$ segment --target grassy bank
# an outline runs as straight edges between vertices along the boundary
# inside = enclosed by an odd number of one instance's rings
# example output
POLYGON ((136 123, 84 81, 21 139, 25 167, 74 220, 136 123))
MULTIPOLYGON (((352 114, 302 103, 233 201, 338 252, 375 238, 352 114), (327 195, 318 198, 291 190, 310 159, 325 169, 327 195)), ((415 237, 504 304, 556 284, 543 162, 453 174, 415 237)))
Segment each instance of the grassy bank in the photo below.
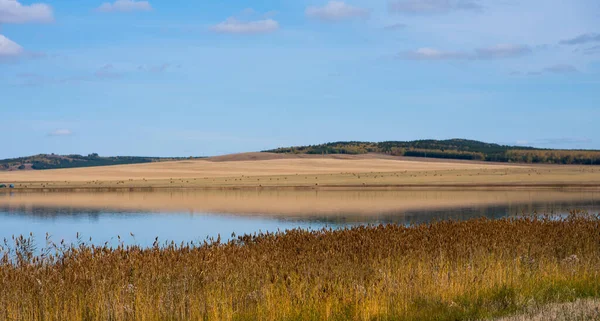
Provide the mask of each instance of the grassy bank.
POLYGON ((443 320, 482 319, 506 315, 534 306, 589 297, 600 297, 600 217, 575 214, 565 219, 533 218, 518 218, 493 221, 482 219, 460 222, 451 221, 408 227, 391 225, 331 231, 308 231, 296 230, 273 234, 237 237, 228 243, 213 241, 202 244, 172 244, 143 249, 135 246, 112 248, 82 244, 73 246, 57 245, 35 248, 30 240, 20 238, 5 245, 0 263, 0 320, 375 320, 443 320))

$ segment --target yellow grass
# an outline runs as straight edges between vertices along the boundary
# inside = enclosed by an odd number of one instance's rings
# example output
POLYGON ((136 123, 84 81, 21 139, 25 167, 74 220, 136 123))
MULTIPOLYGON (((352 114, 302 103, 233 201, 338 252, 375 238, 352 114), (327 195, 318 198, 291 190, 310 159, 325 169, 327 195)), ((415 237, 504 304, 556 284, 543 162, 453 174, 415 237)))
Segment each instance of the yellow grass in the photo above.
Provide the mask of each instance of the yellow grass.
POLYGON ((600 186, 600 167, 545 165, 536 166, 453 161, 418 160, 374 155, 309 157, 291 156, 277 156, 262 154, 241 155, 209 159, 100 167, 34 171, 0 172, 0 182, 15 183, 17 188, 25 189, 96 188, 277 188, 285 187, 308 188, 357 187, 385 187, 390 188, 408 186, 457 185, 461 186, 530 185, 580 186, 585 185, 600 186))
POLYGON ((358 320, 474 320, 512 314, 528 307, 600 296, 600 218, 578 214, 562 219, 517 218, 493 221, 482 219, 460 222, 445 222, 408 227, 394 225, 356 228, 337 231, 288 231, 284 233, 241 237, 228 243, 210 242, 200 245, 187 244, 158 246, 146 249, 135 246, 103 247, 81 244, 70 247, 59 245, 40 250, 44 257, 33 255, 33 246, 25 237, 9 242, 0 261, 0 320, 358 320))

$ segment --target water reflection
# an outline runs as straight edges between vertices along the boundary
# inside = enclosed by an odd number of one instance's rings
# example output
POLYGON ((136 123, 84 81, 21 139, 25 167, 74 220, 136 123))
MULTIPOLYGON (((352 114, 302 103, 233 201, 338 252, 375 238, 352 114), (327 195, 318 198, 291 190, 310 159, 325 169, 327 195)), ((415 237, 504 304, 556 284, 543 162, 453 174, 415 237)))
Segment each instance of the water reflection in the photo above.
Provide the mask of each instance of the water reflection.
POLYGON ((385 192, 354 192, 314 193, 216 193, 188 192, 160 194, 144 193, 60 193, 0 195, 0 238, 32 233, 41 240, 47 232, 56 240, 64 239, 68 242, 73 242, 78 232, 86 238, 91 237, 94 243, 101 244, 107 241, 115 245, 117 235, 125 236, 125 242, 149 246, 157 236, 162 240, 172 240, 176 242, 199 241, 220 235, 226 240, 233 232, 237 235, 297 228, 316 229, 327 227, 336 228, 368 224, 419 224, 439 220, 463 220, 482 217, 495 219, 507 216, 533 213, 564 214, 573 209, 581 209, 593 213, 600 213, 600 198, 596 192, 531 191, 514 192, 510 191, 450 192, 437 191, 385 192))

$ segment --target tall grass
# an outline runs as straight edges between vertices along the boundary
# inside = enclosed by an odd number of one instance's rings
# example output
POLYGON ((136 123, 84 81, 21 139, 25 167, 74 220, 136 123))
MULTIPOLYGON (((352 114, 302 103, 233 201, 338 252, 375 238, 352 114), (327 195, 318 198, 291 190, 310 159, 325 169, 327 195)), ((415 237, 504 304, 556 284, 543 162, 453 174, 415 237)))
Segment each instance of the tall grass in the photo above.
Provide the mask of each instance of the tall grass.
POLYGON ((272 234, 246 235, 225 243, 216 240, 202 244, 157 244, 149 248, 121 245, 115 248, 85 244, 48 246, 36 249, 30 239, 22 237, 6 242, 0 263, 0 320, 359 320, 452 320, 485 318, 504 315, 529 307, 552 302, 571 301, 581 297, 600 297, 600 217, 574 213, 566 218, 530 217, 495 220, 479 219, 462 222, 448 221, 408 227, 391 225, 315 231, 295 230, 272 234))

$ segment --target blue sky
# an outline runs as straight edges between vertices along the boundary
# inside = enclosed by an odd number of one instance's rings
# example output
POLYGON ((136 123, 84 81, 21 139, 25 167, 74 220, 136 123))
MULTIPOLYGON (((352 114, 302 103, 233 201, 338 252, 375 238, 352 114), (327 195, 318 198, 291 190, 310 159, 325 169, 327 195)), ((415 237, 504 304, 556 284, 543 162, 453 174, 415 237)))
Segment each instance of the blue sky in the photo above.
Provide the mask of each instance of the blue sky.
POLYGON ((344 0, 219 1, 47 0, 43 2, 0 0, 0 127, 5 137, 0 145, 0 159, 40 153, 167 156, 212 155, 342 140, 363 140, 368 141, 460 138, 543 147, 600 149, 597 125, 600 115, 600 3, 595 0, 344 0))

